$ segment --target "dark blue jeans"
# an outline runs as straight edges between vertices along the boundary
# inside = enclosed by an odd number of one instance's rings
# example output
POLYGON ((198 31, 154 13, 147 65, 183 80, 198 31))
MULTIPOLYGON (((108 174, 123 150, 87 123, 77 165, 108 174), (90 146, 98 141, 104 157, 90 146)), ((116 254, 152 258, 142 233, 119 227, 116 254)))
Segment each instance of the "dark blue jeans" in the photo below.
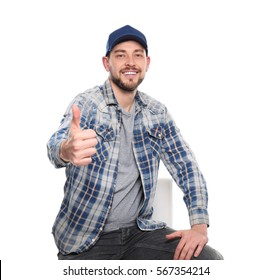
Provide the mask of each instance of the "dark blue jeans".
MULTIPOLYGON (((58 254, 59 260, 157 260, 172 260, 174 255, 175 250, 179 242, 179 239, 169 240, 166 239, 165 235, 172 233, 174 230, 167 228, 151 231, 141 231, 137 226, 133 226, 102 234, 95 246, 84 252, 79 254, 74 253, 66 255, 58 254)), ((202 260, 222 260, 223 258, 220 253, 206 244, 199 257, 191 259, 202 260)))

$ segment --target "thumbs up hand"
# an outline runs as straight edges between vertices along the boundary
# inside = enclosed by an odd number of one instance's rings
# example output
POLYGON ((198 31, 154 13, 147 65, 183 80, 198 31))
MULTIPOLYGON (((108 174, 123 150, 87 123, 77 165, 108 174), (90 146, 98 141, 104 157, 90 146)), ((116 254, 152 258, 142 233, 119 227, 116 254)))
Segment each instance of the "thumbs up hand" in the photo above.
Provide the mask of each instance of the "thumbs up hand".
POLYGON ((97 136, 94 130, 91 129, 83 130, 80 127, 80 119, 81 113, 79 108, 75 105, 73 105, 72 108, 73 117, 70 126, 70 134, 68 139, 61 144, 60 155, 61 159, 67 162, 71 162, 73 164, 77 166, 81 166, 88 165, 92 161, 91 157, 96 153, 95 145, 96 146, 98 142, 97 140, 97 136))

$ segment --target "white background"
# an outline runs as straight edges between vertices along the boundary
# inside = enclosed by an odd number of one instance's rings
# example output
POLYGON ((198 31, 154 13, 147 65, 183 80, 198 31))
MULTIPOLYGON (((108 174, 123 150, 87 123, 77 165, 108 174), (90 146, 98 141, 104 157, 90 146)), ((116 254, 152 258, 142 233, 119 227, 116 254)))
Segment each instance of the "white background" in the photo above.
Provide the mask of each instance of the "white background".
MULTIPOLYGON (((0 59, 1 127, 1 179, 0 210, 1 219, 0 256, 5 279, 48 279, 60 279, 60 273, 57 269, 56 255, 57 251, 51 233, 51 228, 59 208, 63 194, 64 170, 56 170, 48 161, 46 147, 47 140, 57 128, 66 108, 75 95, 93 86, 102 84, 107 77, 107 73, 103 68, 101 59, 104 54, 107 37, 114 30, 124 25, 129 24, 142 31, 148 39, 151 66, 140 89, 166 104, 196 156, 208 184, 209 194, 209 208, 211 223, 209 230, 209 243, 223 254, 225 261, 220 276, 259 276, 265 279, 270 251, 270 161, 271 151, 270 114, 271 34, 271 12, 269 1, 203 1, 150 1, 144 0, 130 1, 80 0, 14 1, 0 1, 1 55, 0 59)), ((176 228, 188 228, 187 212, 183 206, 182 195, 176 187, 174 193, 174 224, 176 228)), ((161 177, 169 176, 162 166, 161 177)))

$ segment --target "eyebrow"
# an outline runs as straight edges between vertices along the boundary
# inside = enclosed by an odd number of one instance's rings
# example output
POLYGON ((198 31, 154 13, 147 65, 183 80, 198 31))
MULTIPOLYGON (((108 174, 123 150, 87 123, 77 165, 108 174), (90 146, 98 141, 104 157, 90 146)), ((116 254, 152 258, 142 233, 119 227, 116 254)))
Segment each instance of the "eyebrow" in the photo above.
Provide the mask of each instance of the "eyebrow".
MULTIPOLYGON (((123 49, 118 49, 114 51, 114 53, 118 53, 119 52, 123 53, 127 51, 123 49)), ((135 49, 134 52, 142 52, 143 54, 144 50, 145 49, 135 49)))

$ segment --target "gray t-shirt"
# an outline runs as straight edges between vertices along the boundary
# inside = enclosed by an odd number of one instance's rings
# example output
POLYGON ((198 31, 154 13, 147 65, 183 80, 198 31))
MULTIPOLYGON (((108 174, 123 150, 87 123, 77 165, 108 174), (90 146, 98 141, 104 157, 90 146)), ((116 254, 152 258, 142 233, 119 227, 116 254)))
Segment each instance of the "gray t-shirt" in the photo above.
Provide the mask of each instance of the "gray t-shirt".
POLYGON ((140 177, 137 165, 135 159, 132 145, 135 111, 135 106, 134 103, 129 113, 122 109, 122 123, 120 132, 121 140, 120 144, 119 161, 118 178, 117 176, 116 186, 111 209, 105 225, 104 231, 106 232, 133 225, 136 223, 136 219, 143 201, 143 191, 140 177))

